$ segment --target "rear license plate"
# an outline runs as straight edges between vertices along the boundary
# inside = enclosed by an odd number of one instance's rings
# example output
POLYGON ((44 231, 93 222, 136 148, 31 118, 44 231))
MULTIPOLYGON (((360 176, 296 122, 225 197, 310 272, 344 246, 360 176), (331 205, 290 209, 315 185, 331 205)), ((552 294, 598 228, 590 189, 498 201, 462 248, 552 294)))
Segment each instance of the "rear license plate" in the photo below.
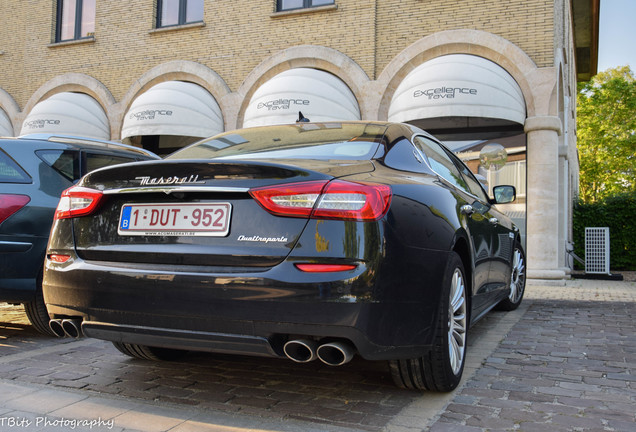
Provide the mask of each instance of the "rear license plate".
POLYGON ((220 237, 227 236, 230 227, 231 203, 185 203, 183 204, 126 204, 122 207, 118 230, 119 235, 172 236, 215 236, 220 237))

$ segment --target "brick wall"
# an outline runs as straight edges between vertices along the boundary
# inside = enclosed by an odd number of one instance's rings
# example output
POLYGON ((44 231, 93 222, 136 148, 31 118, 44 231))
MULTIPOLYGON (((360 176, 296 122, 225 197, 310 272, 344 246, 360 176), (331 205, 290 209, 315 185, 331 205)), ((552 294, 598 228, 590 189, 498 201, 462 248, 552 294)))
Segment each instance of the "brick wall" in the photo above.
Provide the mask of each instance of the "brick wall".
POLYGON ((1 0, 0 53, 0 87, 9 93, 22 108, 37 89, 52 78, 67 72, 84 73, 102 82, 110 90, 116 101, 120 99, 139 77, 153 67, 171 60, 187 60, 200 63, 216 71, 234 92, 257 65, 272 54, 291 46, 309 44, 331 47, 351 57, 373 80, 402 49, 421 38, 441 30, 467 28, 482 30, 500 35, 522 48, 539 66, 552 66, 554 46, 553 0, 367 0, 336 0, 337 7, 310 13, 274 14, 275 0, 256 1, 240 0, 227 1, 205 0, 204 25, 168 31, 153 31, 155 16, 155 0, 101 0, 97 2, 95 40, 82 43, 54 44, 55 0, 1 0))
POLYGON ((376 74, 380 73, 385 66, 405 47, 421 38, 443 30, 471 29, 484 31, 498 35, 512 42, 526 52, 539 67, 552 66, 554 47, 554 0, 458 0, 454 1, 442 0, 378 0, 378 17, 377 36, 378 44, 376 74))

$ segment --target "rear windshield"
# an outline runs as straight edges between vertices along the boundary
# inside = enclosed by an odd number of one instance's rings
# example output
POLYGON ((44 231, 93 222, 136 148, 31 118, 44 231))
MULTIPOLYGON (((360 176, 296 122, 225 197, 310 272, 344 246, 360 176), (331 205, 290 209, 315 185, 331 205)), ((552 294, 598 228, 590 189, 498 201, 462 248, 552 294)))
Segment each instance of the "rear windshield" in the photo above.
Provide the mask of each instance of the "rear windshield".
POLYGON ((31 183, 32 181, 31 177, 7 154, 2 150, 0 148, 0 183, 31 183))
POLYGON ((367 160, 372 158, 384 136, 385 126, 372 124, 308 123, 302 124, 251 128, 225 133, 197 143, 171 154, 167 159, 294 159, 351 160, 367 160))

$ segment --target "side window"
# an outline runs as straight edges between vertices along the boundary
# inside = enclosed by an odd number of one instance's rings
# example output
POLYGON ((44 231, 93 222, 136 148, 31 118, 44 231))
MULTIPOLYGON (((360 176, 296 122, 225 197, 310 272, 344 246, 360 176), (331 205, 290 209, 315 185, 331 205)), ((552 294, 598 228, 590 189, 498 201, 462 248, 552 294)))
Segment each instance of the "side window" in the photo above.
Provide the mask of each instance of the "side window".
POLYGON ((96 0, 57 0, 56 42, 60 42, 87 38, 93 36, 95 28, 96 0))
POLYGON ((157 28, 166 27, 198 22, 202 22, 204 13, 204 0, 157 0, 157 28))
POLYGON ((482 186, 472 173, 461 161, 457 160, 457 164, 472 194, 479 198, 481 200, 485 202, 489 202, 487 195, 482 186))
POLYGON ((418 136, 413 139, 415 145, 425 154, 431 167, 436 173, 455 186, 467 192, 471 192, 469 188, 454 162, 440 145, 434 141, 422 136, 418 136))
POLYGON ((314 7, 327 5, 331 5, 335 4, 335 0, 277 0, 277 11, 283 11, 301 9, 314 7))
POLYGON ((131 158, 106 154, 96 153, 90 153, 86 152, 86 169, 83 174, 90 172, 99 168, 105 167, 107 166, 136 161, 136 159, 131 157, 131 158))
POLYGON ((8 155, 4 151, 0 150, 0 183, 31 183, 32 181, 30 176, 8 155))
POLYGON ((36 152, 37 156, 61 175, 72 182, 77 180, 81 177, 80 173, 79 152, 75 150, 41 150, 36 152))

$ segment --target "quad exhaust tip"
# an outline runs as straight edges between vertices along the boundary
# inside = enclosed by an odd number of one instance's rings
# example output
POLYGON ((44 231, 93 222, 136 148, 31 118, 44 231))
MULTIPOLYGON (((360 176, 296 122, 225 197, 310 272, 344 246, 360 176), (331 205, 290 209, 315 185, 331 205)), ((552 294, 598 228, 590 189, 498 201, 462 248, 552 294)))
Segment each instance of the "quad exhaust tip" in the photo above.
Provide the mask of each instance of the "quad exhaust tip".
POLYGON ((290 340, 284 345, 283 350, 286 356, 292 360, 299 363, 304 363, 312 361, 316 359, 317 342, 309 339, 290 340))
POLYGON ((49 327, 56 337, 62 338, 65 337, 78 338, 82 336, 81 326, 82 320, 80 319, 53 319, 49 321, 49 327))
POLYGON ((49 327, 56 337, 62 338, 66 336, 66 334, 62 326, 62 320, 58 319, 53 319, 49 321, 49 327))
POLYGON ((62 326, 67 336, 74 338, 78 338, 82 336, 81 325, 82 320, 78 319, 63 319, 62 322, 62 326))
POLYGON ((344 342, 332 342, 319 345, 316 341, 308 339, 298 339, 288 341, 284 346, 283 351, 288 358, 299 363, 306 363, 318 359, 324 363, 331 366, 339 366, 348 363, 353 357, 355 353, 355 349, 350 343, 344 342))
POLYGON ((324 363, 331 366, 338 366, 346 364, 352 359, 355 352, 353 348, 350 344, 342 342, 331 342, 319 346, 317 350, 317 357, 324 363))

